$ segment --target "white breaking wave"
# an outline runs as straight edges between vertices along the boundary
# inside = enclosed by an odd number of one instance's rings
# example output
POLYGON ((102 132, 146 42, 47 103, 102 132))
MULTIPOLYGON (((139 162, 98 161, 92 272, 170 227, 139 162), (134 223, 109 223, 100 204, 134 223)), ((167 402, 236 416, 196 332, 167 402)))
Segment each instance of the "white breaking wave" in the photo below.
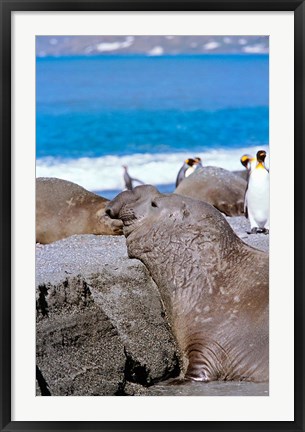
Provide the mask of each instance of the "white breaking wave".
POLYGON ((244 154, 249 154, 255 156, 257 151, 262 149, 267 151, 266 165, 269 166, 268 156, 269 150, 268 144, 267 146, 252 147, 227 150, 222 150, 218 149, 200 153, 193 154, 192 152, 185 153, 159 154, 136 154, 125 156, 106 156, 94 158, 84 158, 65 160, 49 157, 36 160, 36 177, 55 177, 71 181, 82 186, 87 189, 93 191, 120 189, 124 189, 123 172, 122 165, 127 165, 129 174, 145 183, 154 185, 163 184, 171 184, 175 183, 177 174, 185 159, 192 157, 201 157, 203 166, 218 166, 232 171, 244 169, 240 162, 240 157, 244 154))

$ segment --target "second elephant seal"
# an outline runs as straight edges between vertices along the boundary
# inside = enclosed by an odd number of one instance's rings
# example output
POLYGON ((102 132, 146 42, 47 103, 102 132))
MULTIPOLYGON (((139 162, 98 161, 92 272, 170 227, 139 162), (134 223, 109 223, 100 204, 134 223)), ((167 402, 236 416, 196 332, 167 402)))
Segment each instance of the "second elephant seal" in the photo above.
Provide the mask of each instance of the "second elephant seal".
POLYGON ((217 167, 209 166, 197 169, 196 168, 195 172, 183 180, 176 189, 174 193, 184 196, 188 196, 195 199, 207 202, 228 216, 238 216, 244 214, 244 199, 247 183, 244 179, 225 169, 217 167))
POLYGON ((268 380, 269 325, 268 316, 268 255, 247 245, 238 238, 220 212, 209 204, 174 194, 164 195, 151 186, 140 186, 131 191, 123 192, 108 204, 106 211, 112 218, 118 218, 123 221, 129 257, 140 259, 149 270, 159 289, 174 333, 182 354, 184 378, 204 382, 216 380, 241 380, 259 382, 268 380))
POLYGON ((109 201, 108 200, 88 191, 77 184, 64 180, 56 178, 36 178, 36 242, 46 244, 77 234, 122 235, 122 222, 113 220, 105 213, 105 208, 109 201))

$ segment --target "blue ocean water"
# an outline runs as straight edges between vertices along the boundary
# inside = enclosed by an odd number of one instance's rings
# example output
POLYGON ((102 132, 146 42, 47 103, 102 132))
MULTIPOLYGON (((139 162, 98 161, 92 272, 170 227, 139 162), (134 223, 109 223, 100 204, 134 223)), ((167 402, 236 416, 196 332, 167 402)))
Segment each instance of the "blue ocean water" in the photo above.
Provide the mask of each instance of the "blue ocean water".
POLYGON ((158 57, 138 56, 114 56, 55 58, 36 58, 36 138, 37 176, 55 176, 68 179, 94 191, 117 190, 123 188, 121 164, 127 164, 132 175, 148 183, 171 185, 185 157, 200 156, 208 164, 217 164, 229 169, 240 169, 239 157, 244 152, 254 152, 259 148, 269 149, 269 55, 251 55, 162 56, 158 57))

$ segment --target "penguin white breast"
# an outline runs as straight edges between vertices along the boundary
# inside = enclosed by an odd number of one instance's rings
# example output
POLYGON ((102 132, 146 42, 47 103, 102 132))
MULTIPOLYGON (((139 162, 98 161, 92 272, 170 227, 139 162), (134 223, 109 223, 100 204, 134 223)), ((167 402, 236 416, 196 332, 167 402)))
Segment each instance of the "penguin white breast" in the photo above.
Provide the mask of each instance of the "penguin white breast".
POLYGON ((192 166, 188 168, 185 172, 185 177, 187 177, 195 171, 195 168, 192 166))
POLYGON ((255 170, 257 163, 256 157, 255 159, 250 160, 249 165, 249 171, 252 172, 255 170))
POLYGON ((250 175, 246 198, 248 210, 257 222, 263 222, 269 219, 269 175, 268 171, 264 168, 257 168, 252 171, 250 175))

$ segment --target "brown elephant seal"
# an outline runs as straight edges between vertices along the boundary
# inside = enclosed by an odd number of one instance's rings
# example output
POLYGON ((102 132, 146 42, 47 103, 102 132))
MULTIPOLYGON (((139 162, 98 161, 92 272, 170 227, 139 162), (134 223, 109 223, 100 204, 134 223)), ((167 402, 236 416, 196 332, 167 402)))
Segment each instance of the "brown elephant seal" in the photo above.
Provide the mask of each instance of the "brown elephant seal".
POLYGON ((245 180, 229 171, 221 168, 208 166, 208 167, 199 168, 192 174, 181 182, 174 192, 179 195, 188 196, 195 199, 207 202, 228 216, 236 216, 244 214, 244 197, 247 184, 245 180))
POLYGON ((209 204, 174 194, 164 195, 151 186, 140 186, 131 191, 122 192, 108 204, 106 211, 112 218, 119 218, 123 221, 129 257, 140 259, 149 270, 158 287, 183 359, 182 371, 185 378, 205 382, 215 380, 243 380, 261 382, 268 380, 268 255, 247 245, 239 239, 220 212, 209 204))
POLYGON ((116 235, 122 234, 122 222, 113 220, 105 213, 105 207, 109 201, 89 191, 74 183, 56 178, 36 178, 36 242, 44 244, 50 243, 75 234, 93 234, 116 235))
POLYGON ((232 171, 233 174, 239 177, 240 177, 247 182, 248 180, 249 174, 247 170, 239 170, 237 171, 232 171))

